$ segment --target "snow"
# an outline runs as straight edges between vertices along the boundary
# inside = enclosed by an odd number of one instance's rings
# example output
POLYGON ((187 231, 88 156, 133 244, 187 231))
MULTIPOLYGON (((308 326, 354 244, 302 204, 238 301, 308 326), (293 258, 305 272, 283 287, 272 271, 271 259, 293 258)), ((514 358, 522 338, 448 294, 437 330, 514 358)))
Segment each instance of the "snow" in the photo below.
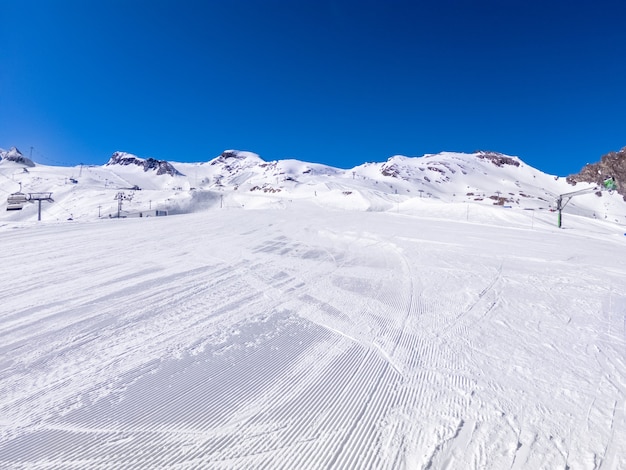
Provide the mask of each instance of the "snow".
MULTIPOLYGON (((43 207, 42 223, 33 218, 32 209, 0 213, 0 468, 116 469, 121 468, 293 469, 298 468, 455 469, 626 468, 626 244, 623 201, 616 195, 584 195, 567 207, 563 230, 555 227, 556 214, 540 209, 542 193, 573 187, 531 168, 498 168, 456 156, 427 157, 446 165, 448 180, 429 197, 417 195, 418 182, 389 177, 359 177, 359 167, 346 173, 305 172, 308 164, 277 162, 298 178, 270 186, 280 192, 246 191, 263 180, 252 166, 253 182, 202 191, 170 189, 176 179, 136 173, 150 189, 136 191, 131 206, 150 197, 156 206, 169 197, 185 215, 100 220, 91 213, 120 187, 104 188, 102 178, 116 184, 136 184, 135 173, 103 167, 83 168, 77 185, 63 181, 81 170, 37 166, 25 174, 1 165, 0 189, 12 192, 18 176, 31 187, 53 191, 55 202, 43 207), (477 186, 490 193, 505 173, 531 194, 530 210, 469 201, 460 189, 477 186), (66 221, 59 205, 79 216, 66 221), (590 216, 593 210, 609 213, 607 218, 590 216)), ((401 170, 424 174, 413 159, 405 159, 401 170)))

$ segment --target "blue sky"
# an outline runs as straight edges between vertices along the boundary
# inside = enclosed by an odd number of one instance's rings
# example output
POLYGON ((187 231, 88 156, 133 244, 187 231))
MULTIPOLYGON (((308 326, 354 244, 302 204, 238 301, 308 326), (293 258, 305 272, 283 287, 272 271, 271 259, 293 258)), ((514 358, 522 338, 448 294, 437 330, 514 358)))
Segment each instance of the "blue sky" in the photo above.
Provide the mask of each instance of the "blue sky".
POLYGON ((117 149, 146 157, 179 161, 208 161, 227 149, 250 150, 267 160, 290 158, 348 168, 369 161, 383 161, 396 153, 411 156, 448 151, 492 150, 516 156, 544 172, 565 175, 579 171, 585 163, 597 161, 603 154, 626 146, 626 2, 607 0, 586 1, 486 0, 378 1, 278 0, 0 0, 0 148, 15 146, 41 164, 104 164, 117 149))

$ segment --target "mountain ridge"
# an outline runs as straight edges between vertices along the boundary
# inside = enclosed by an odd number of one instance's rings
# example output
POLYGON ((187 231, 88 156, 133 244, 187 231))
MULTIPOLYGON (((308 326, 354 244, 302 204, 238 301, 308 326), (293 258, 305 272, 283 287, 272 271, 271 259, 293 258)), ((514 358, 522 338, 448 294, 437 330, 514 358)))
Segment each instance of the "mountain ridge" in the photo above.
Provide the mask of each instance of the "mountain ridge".
POLYGON ((135 165, 143 168, 144 172, 155 170, 157 175, 162 175, 167 174, 171 176, 184 176, 172 164, 165 160, 159 160, 152 158, 141 158, 129 153, 116 151, 112 156, 105 166, 114 165, 135 165))
MULTIPOLYGON (((19 174, 3 165, 6 160, 0 161, 0 188, 7 196, 23 187, 27 191, 54 191, 55 206, 64 207, 59 213, 71 214, 71 218, 93 216, 95 206, 109 214, 117 214, 117 202, 111 202, 119 191, 134 190, 133 198, 124 204, 124 215, 141 214, 156 208, 172 213, 195 212, 223 206, 243 208, 281 207, 294 199, 305 199, 332 209, 382 211, 415 206, 416 201, 431 201, 476 204, 534 210, 555 210, 558 195, 576 191, 574 184, 585 182, 584 176, 579 181, 547 174, 527 164, 518 157, 491 151, 470 153, 444 152, 416 157, 395 155, 382 162, 368 162, 349 169, 291 159, 266 161, 257 154, 249 151, 228 150, 206 162, 188 163, 139 157, 128 152, 115 152, 106 164, 75 167, 59 167, 36 165, 19 174)), ((602 217, 617 221, 626 220, 626 206, 606 191, 573 200, 567 210, 590 217, 602 217)), ((13 218, 32 217, 32 213, 26 211, 12 214, 13 218)), ((19 160, 20 155, 16 148, 10 155, 19 160)), ((19 164, 11 160, 12 169, 19 164)))

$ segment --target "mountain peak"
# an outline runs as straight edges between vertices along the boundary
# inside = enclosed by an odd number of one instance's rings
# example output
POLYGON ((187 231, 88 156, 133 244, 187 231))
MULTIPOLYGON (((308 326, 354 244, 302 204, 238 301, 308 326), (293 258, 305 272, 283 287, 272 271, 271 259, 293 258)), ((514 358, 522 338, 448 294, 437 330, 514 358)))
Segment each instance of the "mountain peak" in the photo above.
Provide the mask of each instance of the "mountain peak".
POLYGON ((115 151, 105 166, 120 165, 124 166, 129 165, 135 165, 143 168, 144 172, 152 171, 156 171, 157 175, 162 175, 167 174, 171 176, 183 176, 172 164, 165 160, 159 160, 152 158, 145 159, 126 152, 115 151))
POLYGON ((15 147, 11 147, 8 151, 0 149, 0 160, 4 160, 9 161, 30 167, 34 167, 35 163, 28 158, 24 157, 22 153, 15 147))
POLYGON ((234 162, 238 162, 248 161, 253 164, 261 163, 265 162, 260 158, 260 156, 255 153, 247 151, 231 150, 225 150, 222 154, 211 161, 211 165, 231 165, 236 163, 234 162))

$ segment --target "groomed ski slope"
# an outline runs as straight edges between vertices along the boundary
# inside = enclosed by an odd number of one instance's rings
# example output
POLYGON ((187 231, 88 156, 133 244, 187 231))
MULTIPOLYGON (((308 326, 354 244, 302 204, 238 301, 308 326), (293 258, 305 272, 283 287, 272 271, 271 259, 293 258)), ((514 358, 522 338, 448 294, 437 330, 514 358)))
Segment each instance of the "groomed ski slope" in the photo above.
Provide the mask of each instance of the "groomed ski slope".
POLYGON ((479 216, 446 217, 446 205, 433 209, 432 217, 394 213, 333 211, 294 201, 283 210, 220 210, 184 216, 54 224, 11 223, 0 226, 0 468, 16 469, 626 469, 626 239, 623 227, 569 215, 567 229, 556 230, 552 213, 532 217, 528 212, 485 208, 479 216))

